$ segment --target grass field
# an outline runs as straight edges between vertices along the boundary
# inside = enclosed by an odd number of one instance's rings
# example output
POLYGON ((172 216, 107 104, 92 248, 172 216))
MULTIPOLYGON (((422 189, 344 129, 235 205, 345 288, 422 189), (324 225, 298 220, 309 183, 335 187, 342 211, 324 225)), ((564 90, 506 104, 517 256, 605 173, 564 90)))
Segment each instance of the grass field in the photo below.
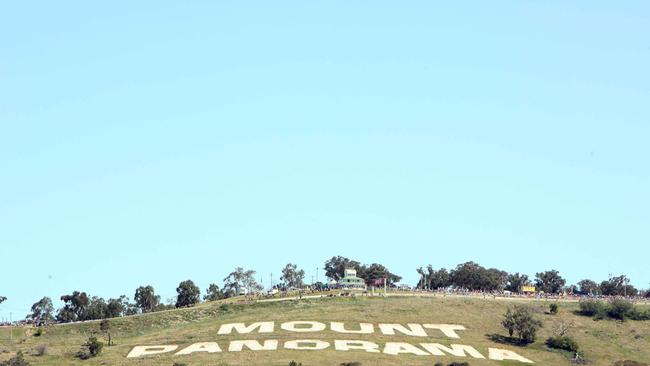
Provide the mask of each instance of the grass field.
POLYGON ((591 365, 613 365, 616 361, 630 359, 650 364, 650 322, 601 320, 597 321, 574 314, 577 303, 560 303, 558 315, 546 314, 549 302, 535 301, 527 303, 536 309, 537 316, 545 324, 534 343, 525 347, 497 343, 493 334, 506 335, 500 323, 503 314, 513 301, 471 298, 359 297, 355 298, 327 298, 244 304, 213 302, 189 308, 115 319, 111 320, 112 334, 115 345, 105 348, 99 357, 83 361, 75 358, 75 354, 90 335, 99 330, 99 322, 90 322, 46 327, 44 335, 33 336, 34 328, 14 328, 12 342, 7 328, 0 329, 0 360, 5 360, 21 350, 32 365, 171 365, 175 362, 191 365, 286 365, 292 360, 308 365, 338 365, 342 362, 358 361, 365 365, 433 365, 437 362, 467 361, 472 365, 525 365, 519 362, 482 360, 464 357, 401 355, 397 356, 359 351, 335 351, 332 347, 321 351, 307 351, 287 350, 279 346, 277 351, 260 351, 226 352, 230 340, 254 339, 258 340, 277 339, 281 346, 286 340, 315 339, 331 342, 335 339, 350 339, 371 341, 382 345, 386 342, 407 342, 413 344, 424 342, 447 344, 454 343, 471 345, 486 356, 488 347, 502 348, 514 351, 540 365, 571 365, 567 354, 547 349, 543 343, 559 322, 572 324, 569 334, 577 340, 591 365), (467 329, 459 332, 461 339, 450 339, 439 333, 432 332, 425 340, 398 334, 389 336, 376 332, 372 334, 339 334, 328 330, 312 334, 286 332, 279 329, 270 334, 247 334, 217 335, 220 324, 237 322, 274 321, 278 323, 296 320, 307 320, 328 323, 332 321, 346 322, 351 328, 358 327, 358 322, 375 323, 440 323, 464 325, 467 329), (138 359, 126 359, 127 355, 135 345, 178 344, 180 349, 193 343, 216 341, 225 352, 212 354, 198 353, 186 356, 175 356, 171 353, 138 359), (47 345, 47 355, 34 356, 36 347, 42 344, 47 345))

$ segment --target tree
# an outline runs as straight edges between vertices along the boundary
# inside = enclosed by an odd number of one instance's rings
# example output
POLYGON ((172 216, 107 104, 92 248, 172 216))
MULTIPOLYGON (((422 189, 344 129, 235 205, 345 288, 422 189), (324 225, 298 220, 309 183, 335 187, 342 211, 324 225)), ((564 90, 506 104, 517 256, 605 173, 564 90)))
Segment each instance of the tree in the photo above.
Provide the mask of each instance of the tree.
POLYGON ((284 282, 285 287, 290 288, 301 288, 304 286, 303 282, 305 274, 304 270, 298 270, 296 264, 288 263, 282 270, 282 275, 280 279, 284 282))
POLYGON ((106 310, 106 318, 113 318, 122 316, 126 311, 129 305, 128 299, 125 295, 121 295, 118 299, 112 298, 108 300, 106 310))
POLYGON ((529 307, 517 305, 512 308, 508 308, 502 321, 502 325, 507 329, 510 337, 516 334, 520 343, 531 343, 535 340, 537 331, 542 327, 542 322, 534 317, 532 311, 529 307))
POLYGON ((391 286, 400 281, 401 277, 390 272, 386 267, 378 263, 374 263, 368 266, 362 266, 362 273, 360 277, 364 279, 367 285, 371 285, 374 280, 381 279, 386 279, 387 283, 386 284, 387 286, 391 286))
POLYGON ((551 270, 549 271, 536 273, 536 279, 535 281, 537 289, 546 293, 556 294, 561 292, 566 283, 566 279, 562 278, 557 270, 551 270))
POLYGON ((90 300, 88 296, 85 292, 74 291, 71 295, 64 295, 60 297, 60 300, 64 302, 64 307, 59 310, 56 317, 60 322, 70 322, 87 320, 88 316, 87 311, 90 300))
POLYGON ((101 297, 93 296, 90 300, 87 309, 87 314, 86 319, 88 320, 103 319, 107 317, 107 304, 105 300, 101 297))
POLYGON ((100 331, 106 334, 107 336, 108 344, 109 348, 112 344, 111 333, 111 327, 110 323, 108 319, 105 319, 100 322, 100 331))
POLYGON ((584 279, 578 282, 579 292, 584 295, 598 295, 601 293, 599 285, 594 281, 589 279, 584 279))
POLYGON ((241 267, 237 267, 234 271, 229 274, 224 280, 224 292, 233 294, 237 295, 241 294, 241 290, 245 290, 249 293, 259 291, 262 289, 262 286, 257 283, 254 277, 256 272, 253 270, 245 270, 241 267))
POLYGON ((362 271, 361 263, 341 256, 335 256, 325 262, 324 267, 326 276, 332 280, 338 281, 345 276, 345 269, 356 269, 359 275, 362 271))
POLYGON ((54 314, 54 309, 52 301, 49 297, 44 297, 31 306, 31 313, 27 317, 31 319, 38 325, 50 322, 54 319, 53 312, 54 314))
POLYGON ((506 290, 516 293, 520 293, 522 291, 522 287, 527 285, 530 283, 527 275, 518 273, 508 274, 506 281, 505 291, 506 290))
POLYGON ((200 302, 200 289, 191 280, 187 280, 180 283, 176 290, 178 295, 177 294, 176 305, 175 303, 176 308, 184 307, 188 307, 196 304, 200 302))
POLYGON ((493 291, 502 289, 505 287, 507 278, 507 272, 492 268, 491 269, 487 269, 474 262, 465 262, 467 263, 459 264, 450 274, 451 282, 454 286, 471 290, 493 291))
POLYGON ((418 283, 417 287, 423 289, 432 289, 447 288, 451 285, 450 275, 446 268, 442 268, 434 272, 432 265, 428 265, 426 271, 421 267, 417 269, 417 271, 421 277, 418 283))
POLYGON ((151 285, 146 286, 141 286, 136 290, 134 298, 137 307, 140 308, 143 313, 151 312, 159 305, 160 301, 160 296, 156 295, 154 289, 151 285))
POLYGON ((217 284, 213 283, 211 284, 210 284, 203 298, 204 301, 214 301, 219 300, 224 298, 224 294, 223 293, 217 284))
POLYGON ((0 296, 0 304, 7 300, 7 297, 3 296, 0 296))
POLYGON ((484 290, 493 291, 501 291, 506 287, 508 272, 504 271, 495 268, 491 268, 487 270, 487 279, 484 290))
POLYGON ((629 285, 630 279, 624 275, 613 277, 605 281, 601 282, 600 287, 602 294, 608 296, 635 296, 639 291, 631 285, 629 285))
POLYGON ((125 307, 124 312, 123 310, 123 315, 127 316, 139 314, 141 310, 136 303, 132 303, 128 302, 128 298, 127 297, 127 302, 124 303, 125 307))

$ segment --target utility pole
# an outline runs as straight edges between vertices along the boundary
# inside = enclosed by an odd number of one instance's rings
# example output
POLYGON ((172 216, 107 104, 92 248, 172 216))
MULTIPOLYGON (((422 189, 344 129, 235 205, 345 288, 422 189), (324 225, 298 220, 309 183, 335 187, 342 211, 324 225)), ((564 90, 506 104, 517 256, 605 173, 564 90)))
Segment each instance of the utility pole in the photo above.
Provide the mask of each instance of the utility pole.
POLYGON ((318 267, 316 267, 316 282, 319 282, 318 271, 318 267))
POLYGON ((273 286, 272 273, 270 273, 270 287, 271 291, 273 290, 273 286))
POLYGON ((10 340, 14 339, 13 338, 13 331, 12 316, 12 312, 10 312, 10 340))

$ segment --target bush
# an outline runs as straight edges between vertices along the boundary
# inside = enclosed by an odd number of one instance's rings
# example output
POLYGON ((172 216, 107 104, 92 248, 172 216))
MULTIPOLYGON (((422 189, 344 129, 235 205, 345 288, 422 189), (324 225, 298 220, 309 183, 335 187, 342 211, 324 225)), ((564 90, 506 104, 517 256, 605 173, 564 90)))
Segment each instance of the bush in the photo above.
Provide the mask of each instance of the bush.
POLYGON ((549 310, 551 314, 557 314, 558 312, 558 304, 554 303, 551 303, 549 306, 549 310))
POLYGON ((344 362, 339 365, 341 366, 361 366, 361 363, 359 362, 344 362))
POLYGON ((614 366, 650 366, 647 364, 629 360, 624 360, 626 361, 619 361, 614 364, 614 366))
POLYGON ((35 353, 33 353, 37 356, 42 356, 47 354, 47 349, 48 349, 47 345, 43 344, 40 344, 35 347, 35 353))
POLYGON ((39 337, 43 335, 44 333, 43 329, 40 327, 39 326, 35 332, 34 332, 33 336, 35 337, 39 337))
POLYGON ((288 366, 302 366, 302 363, 297 363, 297 362, 292 360, 292 361, 289 362, 288 366))
POLYGON ((634 308, 632 303, 628 301, 624 300, 613 300, 607 308, 607 315, 612 318, 621 320, 625 320, 626 317, 630 317, 632 315, 634 308))
POLYGON ((531 343, 535 340, 538 329, 542 327, 542 322, 534 318, 532 310, 526 306, 521 306, 517 305, 512 309, 509 308, 504 315, 502 324, 508 331, 511 338, 516 334, 520 343, 531 343))
POLYGON ((0 366, 30 366, 30 364, 26 361, 24 359, 22 352, 19 351, 16 356, 6 361, 2 362, 0 362, 0 366))
POLYGON ((599 318, 603 318, 606 312, 606 308, 605 304, 599 301, 591 300, 587 300, 583 301, 580 301, 579 306, 580 307, 579 314, 586 316, 594 316, 599 318))
POLYGON ((172 365, 175 366, 187 366, 187 364, 183 363, 176 363, 176 362, 172 365))
POLYGON ((86 343, 82 345, 82 349, 76 353, 76 357, 77 357, 83 360, 89 359, 89 358, 98 356, 101 352, 103 348, 103 343, 95 337, 90 337, 86 343))
POLYGON ((636 308, 634 309, 633 309, 630 315, 630 319, 644 321, 650 320, 650 309, 646 309, 645 311, 642 311, 636 308))
POLYGON ((557 336, 555 337, 551 337, 546 340, 545 344, 550 348, 563 350, 573 352, 577 352, 579 349, 578 345, 576 341, 570 337, 566 336, 557 336))

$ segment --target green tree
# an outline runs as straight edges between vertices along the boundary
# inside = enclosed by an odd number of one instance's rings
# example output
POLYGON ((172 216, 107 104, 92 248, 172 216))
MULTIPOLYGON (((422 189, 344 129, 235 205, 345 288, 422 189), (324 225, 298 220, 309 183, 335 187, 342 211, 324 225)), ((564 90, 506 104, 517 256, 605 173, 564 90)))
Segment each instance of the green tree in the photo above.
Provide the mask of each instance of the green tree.
POLYGON ((46 324, 54 320, 53 312, 54 314, 54 309, 52 301, 49 297, 44 297, 31 306, 31 312, 27 317, 31 319, 37 324, 46 324))
POLYGON ((509 337, 513 337, 516 325, 514 313, 511 308, 507 308, 505 315, 504 313, 504 318, 502 321, 502 326, 508 331, 509 337))
POLYGON ((304 286, 303 282, 305 274, 304 270, 298 270, 296 264, 288 263, 282 270, 282 275, 280 279, 284 283, 285 287, 290 288, 301 288, 304 286))
POLYGON ((191 280, 187 280, 180 283, 176 290, 177 292, 176 304, 175 305, 176 308, 192 306, 200 302, 200 289, 191 280))
POLYGON ((225 295, 221 290, 217 284, 213 283, 209 285, 209 286, 204 297, 203 296, 204 301, 214 301, 219 300, 225 298, 225 295))
POLYGON ((353 269, 357 270, 358 274, 362 273, 363 269, 360 263, 356 261, 340 256, 335 256, 325 262, 324 267, 326 276, 331 279, 337 281, 344 277, 346 269, 353 269))
POLYGON ((60 322, 70 322, 87 320, 88 316, 87 311, 90 300, 88 296, 85 292, 74 291, 71 295, 64 295, 60 297, 60 300, 64 302, 64 307, 59 310, 56 317, 60 322))
POLYGON ((233 294, 238 295, 244 290, 248 293, 259 291, 262 289, 262 286, 257 283, 254 277, 256 272, 253 270, 245 270, 241 267, 237 267, 234 271, 229 274, 224 280, 224 292, 233 294))
POLYGON ((416 270, 420 274, 420 278, 418 282, 417 288, 424 289, 432 289, 447 288, 451 285, 450 275, 446 268, 442 268, 437 271, 433 269, 432 265, 428 265, 426 270, 421 267, 416 270))
POLYGON ((471 290, 476 290, 489 291, 500 290, 505 287, 507 279, 507 272, 496 269, 495 268, 487 269, 474 262, 465 262, 467 263, 460 264, 450 273, 451 281, 454 286, 471 290))
POLYGON ((528 285, 530 282, 528 276, 524 274, 516 273, 508 274, 506 281, 505 291, 506 290, 516 293, 521 293, 522 287, 528 285))
POLYGON ((0 304, 7 300, 7 297, 3 296, 0 296, 0 304))
POLYGON ((128 299, 125 295, 121 295, 118 299, 112 298, 107 301, 106 314, 106 318, 113 318, 122 316, 125 312, 128 306, 129 306, 128 299))
POLYGON ((601 282, 600 287, 602 294, 608 296, 635 296, 639 291, 631 285, 629 285, 630 279, 624 275, 613 277, 605 281, 601 282))
POLYGON ((368 266, 362 266, 363 269, 360 277, 364 279, 369 286, 373 280, 380 279, 387 279, 387 285, 389 286, 393 285, 401 280, 401 277, 390 272, 386 267, 378 263, 374 263, 368 266))
POLYGON ((542 327, 542 322, 534 317, 533 312, 528 306, 515 305, 512 309, 507 309, 502 322, 502 325, 507 329, 510 336, 516 335, 520 343, 531 343, 535 340, 537 331, 542 327))
POLYGON ((584 279, 578 282, 579 292, 584 295, 597 295, 601 294, 600 287, 595 281, 588 279, 584 279))
POLYGON ((160 296, 156 295, 154 289, 151 285, 146 286, 141 286, 137 288, 135 294, 134 299, 137 307, 144 313, 150 312, 154 310, 160 303, 160 296))
POLYGON ((87 314, 86 319, 88 320, 103 319, 107 317, 107 304, 105 300, 101 297, 93 296, 89 301, 87 309, 87 314))
POLYGON ((549 271, 536 273, 536 277, 535 282, 537 289, 546 293, 557 294, 561 292, 566 283, 566 279, 562 278, 557 270, 551 270, 549 271))

